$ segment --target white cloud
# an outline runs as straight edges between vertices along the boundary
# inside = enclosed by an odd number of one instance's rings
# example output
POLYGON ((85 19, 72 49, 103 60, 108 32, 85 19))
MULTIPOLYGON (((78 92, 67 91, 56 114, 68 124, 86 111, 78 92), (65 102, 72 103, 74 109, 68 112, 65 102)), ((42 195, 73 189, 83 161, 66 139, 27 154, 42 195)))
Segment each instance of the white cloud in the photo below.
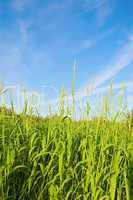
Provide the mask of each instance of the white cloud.
POLYGON ((133 62, 133 41, 131 40, 129 40, 118 52, 114 59, 113 63, 104 71, 96 76, 96 77, 88 82, 85 86, 80 89, 79 90, 76 95, 78 99, 78 97, 85 96, 82 94, 86 94, 86 92, 90 94, 97 88, 103 84, 107 81, 114 77, 116 75, 123 69, 127 67, 127 66, 133 62))
POLYGON ((80 43, 78 47, 75 48, 75 52, 79 53, 80 52, 83 50, 89 49, 95 47, 97 44, 99 42, 110 35, 111 34, 113 33, 114 29, 115 28, 113 28, 109 30, 102 33, 103 34, 97 35, 99 36, 95 39, 90 39, 92 40, 88 39, 84 40, 80 43))
MULTIPOLYGON (((133 81, 127 81, 123 83, 120 83, 112 84, 112 86, 110 85, 101 87, 93 91, 92 90, 91 96, 97 95, 101 95, 102 93, 102 95, 110 90, 111 86, 112 88, 112 90, 118 90, 118 89, 122 90, 124 86, 124 91, 125 89, 129 91, 129 92, 133 90, 133 81)), ((79 97, 86 97, 87 95, 87 90, 86 93, 82 93, 82 96, 79 97)))
POLYGON ((103 25, 107 20, 112 13, 113 11, 113 6, 110 0, 84 0, 84 4, 83 5, 84 11, 88 12, 91 11, 95 11, 96 18, 99 25, 103 25))
POLYGON ((113 11, 113 8, 109 3, 107 0, 106 3, 102 5, 102 6, 97 9, 96 15, 98 23, 99 26, 100 24, 100 26, 104 24, 109 17, 109 15, 110 17, 113 11))
MULTIPOLYGON (((102 72, 96 76, 96 77, 89 81, 88 82, 87 84, 78 90, 75 94, 75 100, 77 101, 85 97, 89 96, 98 95, 103 93, 109 90, 110 86, 99 87, 103 84, 107 81, 108 81, 118 74, 119 72, 125 68, 130 64, 133 63, 133 42, 130 38, 127 43, 120 48, 122 49, 119 50, 112 63, 104 72, 102 72)), ((125 88, 129 89, 131 92, 133 88, 133 83, 132 81, 128 81, 124 83, 125 88)), ((113 89, 121 89, 122 85, 123 84, 120 83, 113 85, 113 89)), ((55 99, 54 99, 49 102, 52 105, 57 105, 59 98, 55 99)), ((66 98, 70 101, 72 101, 72 96, 70 95, 66 98)))

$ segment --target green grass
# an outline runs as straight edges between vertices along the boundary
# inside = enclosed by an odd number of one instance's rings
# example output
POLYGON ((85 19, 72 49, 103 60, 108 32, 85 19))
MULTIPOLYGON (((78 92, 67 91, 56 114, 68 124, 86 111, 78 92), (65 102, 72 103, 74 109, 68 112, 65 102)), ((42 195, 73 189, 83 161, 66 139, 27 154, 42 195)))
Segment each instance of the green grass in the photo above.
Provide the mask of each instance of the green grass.
POLYGON ((63 200, 126 200, 133 200, 133 132, 130 119, 117 122, 115 115, 110 121, 105 117, 100 117, 89 120, 74 121, 69 117, 60 116, 50 117, 45 119, 29 115, 28 116, 24 113, 17 115, 13 112, 6 112, 1 109, 0 114, 0 200, 63 200))

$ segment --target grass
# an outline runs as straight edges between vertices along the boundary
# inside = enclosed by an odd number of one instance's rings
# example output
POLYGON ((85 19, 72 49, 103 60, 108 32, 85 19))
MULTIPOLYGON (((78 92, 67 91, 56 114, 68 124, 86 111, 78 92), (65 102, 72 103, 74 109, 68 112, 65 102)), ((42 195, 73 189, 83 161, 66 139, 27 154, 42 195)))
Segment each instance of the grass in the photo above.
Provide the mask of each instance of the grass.
POLYGON ((133 131, 130 119, 118 121, 114 115, 110 121, 105 117, 99 117, 89 120, 84 120, 74 121, 63 113, 59 116, 56 116, 45 118, 38 117, 26 114, 26 111, 19 115, 17 115, 13 112, 5 112, 6 109, 1 109, 0 112, 0 200, 73 200, 133 200, 133 194, 133 131))

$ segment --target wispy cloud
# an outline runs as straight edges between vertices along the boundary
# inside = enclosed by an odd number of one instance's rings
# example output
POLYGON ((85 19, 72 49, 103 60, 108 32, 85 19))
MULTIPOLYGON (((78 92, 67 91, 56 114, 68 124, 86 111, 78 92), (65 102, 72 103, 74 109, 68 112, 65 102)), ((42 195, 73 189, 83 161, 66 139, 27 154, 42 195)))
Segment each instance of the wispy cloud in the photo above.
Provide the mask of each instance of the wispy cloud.
MULTIPOLYGON (((88 96, 88 95, 90 96, 102 94, 108 91, 110 87, 110 85, 102 87, 101 86, 101 85, 110 80, 115 76, 122 70, 128 66, 129 64, 133 63, 133 43, 132 36, 130 36, 129 39, 126 44, 121 47, 121 48, 117 53, 113 60, 112 64, 109 66, 107 68, 104 72, 102 72, 96 76, 97 77, 91 79, 87 84, 78 90, 75 94, 75 100, 78 101, 78 100, 88 96)), ((129 89, 131 91, 133 88, 133 83, 132 81, 128 81, 124 83, 125 88, 129 89)), ((113 85, 113 89, 120 89, 122 88, 122 84, 120 83, 113 85)), ((51 100, 50 104, 53 105, 57 105, 59 98, 53 100, 51 100)), ((72 101, 72 97, 70 94, 67 99, 70 101, 72 101)))
POLYGON ((90 94, 97 88, 99 87, 107 81, 114 77, 116 75, 122 70, 127 67, 127 66, 133 62, 133 40, 129 39, 127 43, 122 47, 121 46, 121 50, 119 50, 112 63, 105 71, 100 74, 99 74, 94 78, 88 82, 85 86, 80 89, 79 90, 76 95, 76 98, 83 96, 85 96, 89 93, 90 94))
POLYGON ((84 40, 81 42, 80 42, 79 46, 75 48, 75 52, 79 53, 80 52, 84 50, 86 50, 94 47, 101 41, 110 35, 114 32, 115 28, 113 28, 111 29, 106 31, 97 36, 95 39, 88 39, 84 40))
POLYGON ((95 15, 98 23, 99 25, 103 25, 107 20, 112 13, 113 11, 113 5, 112 5, 110 0, 85 0, 83 6, 84 4, 84 10, 87 12, 91 11, 95 11, 95 15))
MULTIPOLYGON (((112 86, 113 91, 114 90, 118 90, 118 89, 122 90, 124 86, 124 90, 127 89, 125 90, 132 91, 133 89, 133 81, 127 81, 122 84, 123 83, 116 83, 111 86, 112 85, 108 85, 95 89, 96 90, 92 91, 91 96, 96 96, 94 95, 98 96, 96 95, 102 95, 110 90, 112 86)), ((82 98, 87 96, 87 94, 84 90, 85 93, 82 93, 82 96, 79 96, 82 98)))
POLYGON ((103 25, 111 15, 113 11, 113 7, 110 5, 109 1, 106 1, 105 4, 104 4, 100 7, 97 9, 96 15, 98 23, 99 26, 103 25))

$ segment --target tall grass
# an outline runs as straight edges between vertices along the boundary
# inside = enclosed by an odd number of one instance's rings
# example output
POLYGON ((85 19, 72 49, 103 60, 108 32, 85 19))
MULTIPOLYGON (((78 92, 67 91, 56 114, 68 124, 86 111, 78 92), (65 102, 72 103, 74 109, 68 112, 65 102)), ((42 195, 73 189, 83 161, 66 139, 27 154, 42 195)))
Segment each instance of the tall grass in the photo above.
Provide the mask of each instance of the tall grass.
MULTIPOLYGON (((90 120, 83 120, 75 121, 70 117, 64 115, 64 110, 63 103, 61 103, 60 111, 60 115, 47 118, 36 117, 36 116, 26 114, 28 105, 26 105, 22 114, 17 115, 13 110, 8 113, 2 108, 0 112, 0 200, 56 200, 108 200, 133 200, 133 132, 130 119, 126 120, 118 121, 116 115, 110 120, 105 116, 94 118, 90 120)), ((87 112, 89 112, 89 105, 87 105, 87 112)), ((109 111, 106 108, 105 112, 109 111)), ((74 111, 74 104, 72 109, 74 111)), ((107 108, 107 105, 103 107, 107 108)))

